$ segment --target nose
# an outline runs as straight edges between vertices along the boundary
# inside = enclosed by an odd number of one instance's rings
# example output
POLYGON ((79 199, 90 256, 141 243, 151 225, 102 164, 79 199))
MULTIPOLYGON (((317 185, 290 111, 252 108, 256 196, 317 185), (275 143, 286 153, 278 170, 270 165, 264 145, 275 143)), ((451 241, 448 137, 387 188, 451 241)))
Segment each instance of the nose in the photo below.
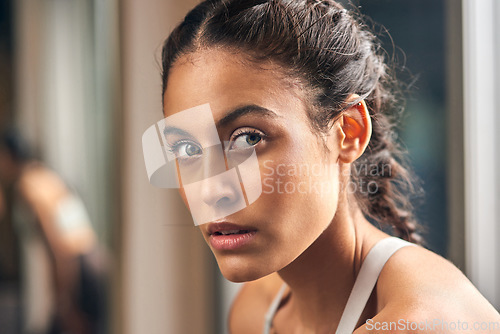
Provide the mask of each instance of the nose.
POLYGON ((195 221, 195 225, 203 224, 232 214, 246 207, 246 203, 239 177, 238 172, 236 168, 226 169, 226 163, 222 151, 217 151, 210 155, 206 150, 203 155, 203 159, 196 165, 197 175, 194 181, 185 185, 186 195, 189 205, 189 207, 195 221))
POLYGON ((234 168, 220 174, 203 180, 200 189, 203 202, 210 207, 221 209, 227 209, 234 205, 242 200, 242 191, 236 170, 234 168))
POLYGON ((226 171, 227 169, 226 159, 221 145, 216 145, 211 147, 205 148, 202 157, 201 168, 202 180, 210 178, 213 176, 220 174, 226 171))
POLYGON ((221 145, 217 145, 205 150, 203 157, 203 175, 201 187, 201 194, 203 202, 210 207, 218 208, 220 209, 229 207, 240 200, 239 193, 241 193, 241 188, 236 170, 234 169, 227 170, 226 159, 221 145))

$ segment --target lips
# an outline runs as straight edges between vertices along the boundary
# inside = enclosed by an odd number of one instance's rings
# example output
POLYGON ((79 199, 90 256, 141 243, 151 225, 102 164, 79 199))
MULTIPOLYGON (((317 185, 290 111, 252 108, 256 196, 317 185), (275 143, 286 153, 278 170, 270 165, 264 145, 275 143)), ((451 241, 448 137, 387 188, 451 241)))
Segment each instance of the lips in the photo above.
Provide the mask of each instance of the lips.
POLYGON ((209 238, 209 242, 214 249, 219 250, 235 250, 243 247, 249 243, 254 239, 257 232, 255 228, 224 222, 218 223, 210 223, 208 227, 209 238))
POLYGON ((222 222, 218 223, 210 223, 208 226, 208 231, 209 235, 223 235, 244 234, 252 231, 256 231, 256 229, 251 227, 239 225, 234 224, 225 222, 222 222))
POLYGON ((216 235, 225 235, 240 234, 244 234, 249 232, 249 230, 229 230, 227 231, 218 231, 213 234, 216 235))

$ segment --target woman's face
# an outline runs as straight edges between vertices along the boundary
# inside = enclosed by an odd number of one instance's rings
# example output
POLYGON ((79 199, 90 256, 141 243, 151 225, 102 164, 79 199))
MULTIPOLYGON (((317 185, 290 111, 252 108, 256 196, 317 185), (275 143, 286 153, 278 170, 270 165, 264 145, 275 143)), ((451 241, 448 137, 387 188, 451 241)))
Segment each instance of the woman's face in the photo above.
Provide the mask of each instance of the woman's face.
MULTIPOLYGON (((338 152, 335 135, 321 138, 313 132, 307 114, 305 101, 306 93, 298 84, 286 79, 272 65, 256 67, 238 54, 213 49, 200 51, 181 57, 170 70, 164 98, 164 117, 209 102, 221 142, 230 142, 254 148, 257 156, 262 185, 262 193, 256 201, 242 210, 212 222, 200 225, 200 230, 215 256, 222 273, 227 279, 237 282, 253 280, 284 268, 309 247, 327 227, 332 220, 336 211, 338 195, 338 152), (243 108, 247 111, 227 117, 232 112, 243 108), (330 149, 325 150, 325 142, 330 149), (226 122, 219 123, 224 117, 226 122)), ((232 196, 216 187, 199 195, 207 194, 215 204, 214 196, 226 200, 232 196)), ((181 195, 186 203, 186 195, 181 187, 181 195)), ((184 150, 196 151, 190 146, 184 150)))

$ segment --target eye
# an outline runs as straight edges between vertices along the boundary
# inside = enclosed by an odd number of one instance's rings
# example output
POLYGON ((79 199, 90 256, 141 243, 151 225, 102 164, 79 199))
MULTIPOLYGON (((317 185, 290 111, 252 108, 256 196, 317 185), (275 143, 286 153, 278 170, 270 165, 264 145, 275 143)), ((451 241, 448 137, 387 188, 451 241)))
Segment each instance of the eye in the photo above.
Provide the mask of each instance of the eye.
POLYGON ((246 135, 246 141, 249 145, 253 146, 257 144, 262 138, 259 134, 253 133, 246 135))
POLYGON ((252 147, 256 145, 264 138, 264 134, 254 129, 240 129, 233 135, 231 140, 230 149, 235 150, 244 149, 252 147))
POLYGON ((187 158, 196 156, 201 154, 202 150, 199 146, 194 143, 190 141, 181 141, 172 145, 170 150, 179 158, 187 158))

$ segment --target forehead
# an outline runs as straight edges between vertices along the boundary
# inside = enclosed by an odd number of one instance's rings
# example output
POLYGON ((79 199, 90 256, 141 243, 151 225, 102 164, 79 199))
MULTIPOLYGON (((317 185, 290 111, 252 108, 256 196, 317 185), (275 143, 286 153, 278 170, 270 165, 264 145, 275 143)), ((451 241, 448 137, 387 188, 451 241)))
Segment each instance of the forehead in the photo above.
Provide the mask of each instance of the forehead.
POLYGON ((290 109, 291 104, 296 106, 293 110, 303 109, 304 103, 302 85, 285 76, 277 66, 270 64, 255 64, 246 59, 242 54, 223 50, 208 49, 210 50, 202 50, 182 56, 169 71, 169 76, 164 96, 164 115, 167 117, 180 111, 204 104, 209 103, 216 118, 217 114, 238 106, 251 104, 258 105, 274 110, 278 113, 283 109, 290 109))

